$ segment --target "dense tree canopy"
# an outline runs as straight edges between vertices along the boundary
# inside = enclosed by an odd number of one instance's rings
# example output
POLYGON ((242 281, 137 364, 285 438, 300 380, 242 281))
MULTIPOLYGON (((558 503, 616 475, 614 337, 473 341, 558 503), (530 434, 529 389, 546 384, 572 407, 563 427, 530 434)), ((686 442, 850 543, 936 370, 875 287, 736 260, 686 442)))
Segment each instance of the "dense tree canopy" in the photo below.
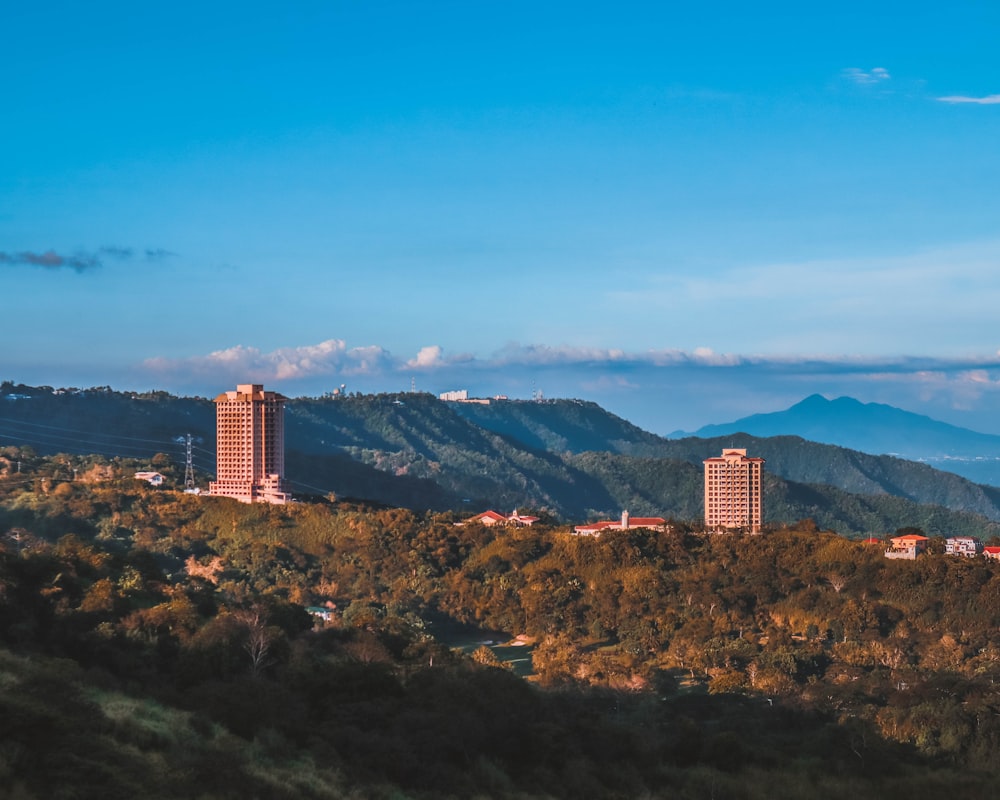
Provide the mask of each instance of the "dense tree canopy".
POLYGON ((1000 758, 1000 564, 931 553, 911 562, 886 560, 881 549, 820 530, 811 520, 760 536, 704 535, 676 522, 668 533, 640 530, 577 538, 566 527, 498 528, 457 524, 454 516, 329 501, 270 507, 157 490, 130 478, 131 466, 98 459, 73 463, 20 451, 21 470, 0 478, 0 774, 22 797, 71 797, 73 785, 98 787, 113 796, 222 797, 424 796, 704 796, 710 786, 730 797, 937 797, 949 786, 964 797, 986 796, 1000 758), (468 658, 450 647, 443 632, 462 623, 482 632, 468 658), (516 678, 504 661, 530 652, 531 679, 516 678), (481 640, 514 637, 524 646, 484 647, 481 640), (43 770, 44 755, 74 754, 43 770))

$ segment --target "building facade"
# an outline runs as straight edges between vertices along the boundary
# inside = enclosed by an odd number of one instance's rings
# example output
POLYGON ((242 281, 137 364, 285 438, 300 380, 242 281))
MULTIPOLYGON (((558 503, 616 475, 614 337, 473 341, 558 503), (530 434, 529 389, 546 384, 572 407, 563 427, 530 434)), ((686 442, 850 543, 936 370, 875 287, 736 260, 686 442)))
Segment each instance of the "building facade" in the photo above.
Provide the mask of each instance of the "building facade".
POLYGON ((529 527, 539 520, 539 517, 522 515, 515 509, 511 515, 506 515, 490 510, 481 513, 465 521, 456 524, 460 526, 477 523, 489 527, 499 525, 517 527, 529 527))
POLYGON ((574 527, 573 533, 577 535, 599 536, 605 532, 610 531, 642 529, 647 529, 662 532, 667 529, 666 519, 659 517, 631 517, 628 511, 623 510, 620 520, 607 520, 574 527))
POLYGON ((884 554, 886 558, 892 559, 915 560, 917 556, 926 551, 929 540, 928 537, 917 534, 908 534, 901 536, 895 537, 890 540, 890 545, 884 554))
POLYGON ((971 558, 977 556, 982 553, 983 547, 982 542, 974 537, 952 537, 946 539, 946 545, 945 550, 946 554, 960 555, 971 558))
POLYGON ((217 421, 217 454, 216 481, 210 483, 210 494, 234 498, 242 502, 265 502, 283 504, 291 499, 284 477, 284 440, 283 407, 287 398, 277 393, 264 391, 261 384, 241 384, 233 391, 228 391, 215 398, 217 421))
POLYGON ((712 530, 745 530, 759 534, 763 519, 763 502, 762 479, 764 458, 748 457, 746 449, 724 449, 721 456, 704 460, 704 506, 706 527, 712 530))

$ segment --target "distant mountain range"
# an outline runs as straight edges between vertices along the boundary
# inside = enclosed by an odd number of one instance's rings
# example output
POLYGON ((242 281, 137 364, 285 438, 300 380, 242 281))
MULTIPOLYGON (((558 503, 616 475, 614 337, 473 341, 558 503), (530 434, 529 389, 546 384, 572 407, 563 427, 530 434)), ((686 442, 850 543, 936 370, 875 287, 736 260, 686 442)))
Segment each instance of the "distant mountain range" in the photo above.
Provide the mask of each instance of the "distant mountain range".
POLYGON ((831 444, 875 455, 888 454, 914 461, 925 462, 937 468, 958 474, 976 482, 1000 486, 1000 436, 979 433, 883 404, 865 403, 845 396, 830 401, 816 393, 784 411, 749 416, 730 423, 705 426, 692 433, 677 433, 670 436, 719 437, 741 432, 760 437, 795 435, 816 442, 831 444))
MULTIPOLYGON (((669 440, 649 433, 591 403, 577 400, 497 401, 486 404, 444 402, 426 393, 290 399, 286 408, 286 471, 297 494, 335 494, 419 509, 466 511, 532 509, 569 521, 616 517, 626 508, 636 515, 657 515, 697 521, 702 515, 702 461, 729 446, 742 447, 766 459, 766 521, 775 525, 812 517, 820 527, 854 535, 889 532, 903 526, 919 526, 929 533, 1000 534, 1000 489, 978 485, 953 474, 895 457, 870 454, 792 436, 761 437, 740 433, 669 440)), ((214 470, 214 407, 208 398, 178 398, 165 393, 121 393, 105 388, 65 391, 7 383, 0 385, 0 445, 31 446, 41 453, 100 454, 148 461, 157 452, 167 453, 175 464, 183 465, 185 434, 195 436, 194 462, 204 481, 214 470)))

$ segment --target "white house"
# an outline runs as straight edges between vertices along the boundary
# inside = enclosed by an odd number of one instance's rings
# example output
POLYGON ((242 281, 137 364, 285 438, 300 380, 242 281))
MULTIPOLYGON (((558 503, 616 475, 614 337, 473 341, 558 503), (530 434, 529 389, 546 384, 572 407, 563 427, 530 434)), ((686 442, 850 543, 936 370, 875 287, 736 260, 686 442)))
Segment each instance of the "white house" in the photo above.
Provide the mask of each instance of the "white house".
POLYGON ((153 486, 161 486, 164 481, 164 476, 158 472, 144 471, 134 473, 134 478, 138 480, 144 480, 153 486))

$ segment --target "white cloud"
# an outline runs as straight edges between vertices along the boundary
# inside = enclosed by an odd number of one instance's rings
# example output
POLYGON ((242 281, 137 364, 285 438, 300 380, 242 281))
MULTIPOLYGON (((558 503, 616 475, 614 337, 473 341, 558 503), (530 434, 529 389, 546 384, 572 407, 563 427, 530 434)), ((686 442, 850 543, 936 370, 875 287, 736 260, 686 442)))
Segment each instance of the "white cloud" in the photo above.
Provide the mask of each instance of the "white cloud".
POLYGON ((407 367, 413 369, 430 369, 447 364, 443 358, 443 350, 441 346, 436 345, 422 347, 416 357, 406 362, 407 367))
POLYGON ((879 84, 891 79, 891 76, 887 69, 880 67, 876 67, 870 70, 866 70, 855 67, 843 69, 842 75, 848 80, 858 85, 870 86, 879 84))
POLYGON ((692 353, 692 361, 705 365, 718 366, 733 366, 743 363, 743 359, 739 356, 731 354, 719 354, 714 352, 711 348, 705 347, 696 347, 692 353))
POLYGON ((147 359, 143 364, 146 369, 157 374, 204 376, 208 375, 243 381, 274 381, 293 380, 334 374, 351 375, 366 375, 380 372, 390 364, 390 356, 383 348, 375 346, 348 349, 343 340, 331 339, 317 344, 283 348, 264 353, 258 348, 238 345, 204 355, 173 359, 158 357, 147 359))
POLYGON ((1000 94, 993 94, 979 97, 960 95, 943 96, 936 98, 937 101, 950 104, 972 104, 987 105, 1000 104, 1000 94))

